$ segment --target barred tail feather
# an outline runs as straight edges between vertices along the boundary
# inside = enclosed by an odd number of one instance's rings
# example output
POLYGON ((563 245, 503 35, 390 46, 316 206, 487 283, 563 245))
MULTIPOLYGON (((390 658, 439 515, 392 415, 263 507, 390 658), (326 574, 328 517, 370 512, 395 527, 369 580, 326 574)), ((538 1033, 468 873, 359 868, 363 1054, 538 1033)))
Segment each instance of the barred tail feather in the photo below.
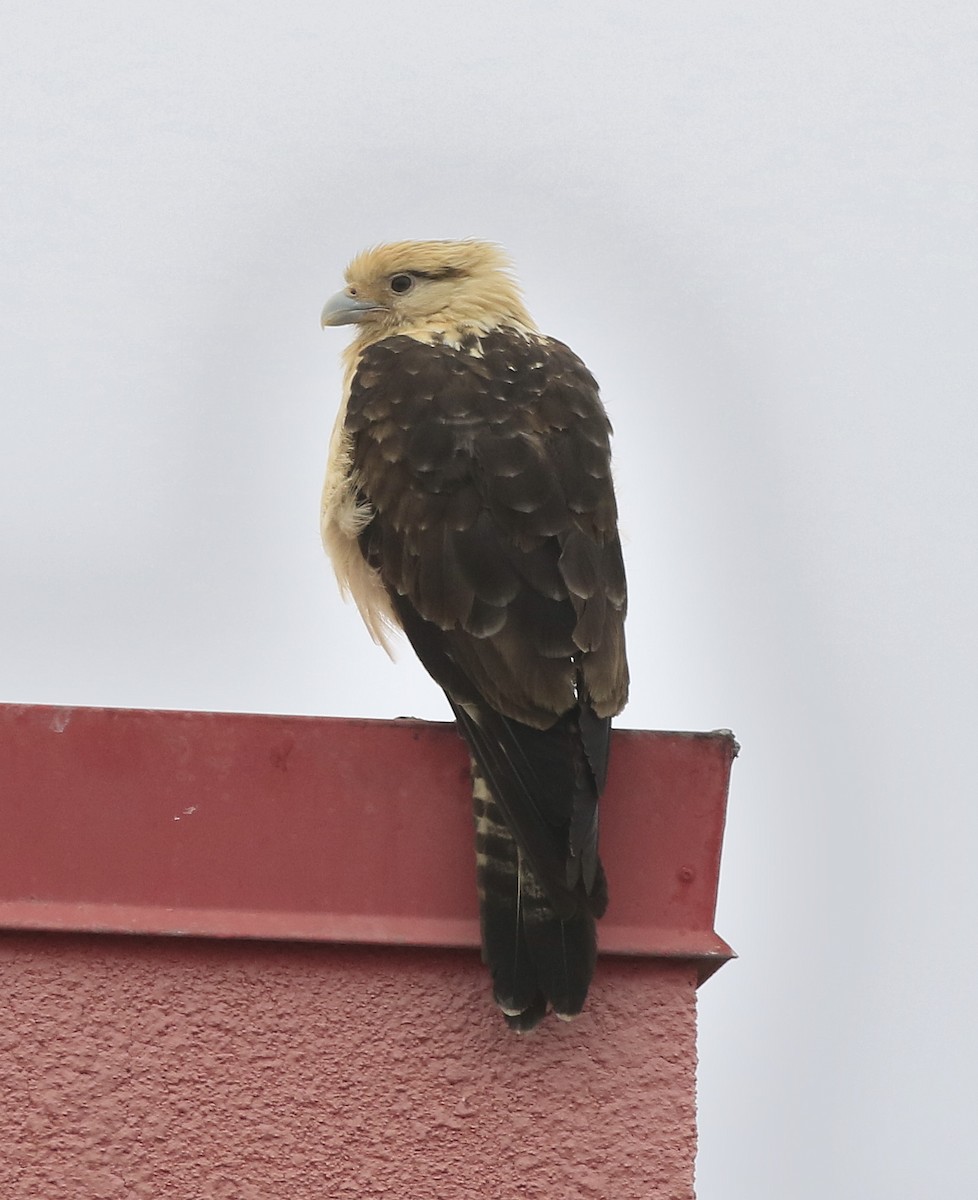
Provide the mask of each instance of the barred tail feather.
POLYGON ((552 1007, 557 1016, 569 1019, 582 1011, 596 960, 596 938, 594 916, 585 900, 575 915, 561 919, 521 853, 485 780, 473 762, 472 773, 483 957, 492 974, 494 997, 508 1024, 519 1032, 532 1029, 552 1007))
POLYGON ((483 778, 477 774, 473 765, 473 791, 476 834, 477 877, 480 905, 483 958, 491 972, 495 1001, 508 1017, 515 1017, 536 1005, 539 991, 525 939, 521 914, 519 851, 483 778))

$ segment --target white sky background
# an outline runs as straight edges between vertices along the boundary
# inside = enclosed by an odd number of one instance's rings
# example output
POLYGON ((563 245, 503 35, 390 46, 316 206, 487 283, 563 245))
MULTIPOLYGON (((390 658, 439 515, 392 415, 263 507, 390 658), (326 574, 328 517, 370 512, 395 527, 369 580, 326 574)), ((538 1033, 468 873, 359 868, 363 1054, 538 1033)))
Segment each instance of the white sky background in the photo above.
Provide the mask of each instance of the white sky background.
POLYGON ((631 589, 632 727, 735 730, 744 748, 735 770, 717 928, 742 955, 701 991, 699 1193, 703 1200, 809 1200, 963 1195, 978 1173, 974 719, 976 715, 978 296, 978 11, 971 0, 928 5, 888 2, 627 4, 7 3, 0 14, 0 701, 447 718, 447 706, 407 650, 392 666, 340 601, 318 542, 318 498, 346 331, 320 332, 317 315, 355 250, 380 240, 477 235, 501 241, 515 257, 538 323, 579 351, 599 378, 616 430, 617 475, 631 589))

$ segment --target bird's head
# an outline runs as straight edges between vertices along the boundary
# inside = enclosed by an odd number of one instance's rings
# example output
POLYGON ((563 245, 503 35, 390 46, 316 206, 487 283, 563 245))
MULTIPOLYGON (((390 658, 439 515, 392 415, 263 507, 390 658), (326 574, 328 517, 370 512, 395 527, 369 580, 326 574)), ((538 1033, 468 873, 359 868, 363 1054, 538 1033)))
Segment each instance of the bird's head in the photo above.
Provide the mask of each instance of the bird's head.
POLYGON ((358 342, 371 342, 401 333, 420 335, 470 330, 478 332, 504 325, 530 330, 536 329, 525 307, 508 258, 495 244, 473 240, 457 241, 407 241, 376 246, 357 255, 346 270, 347 286, 329 300, 322 311, 322 326, 358 325, 358 342))

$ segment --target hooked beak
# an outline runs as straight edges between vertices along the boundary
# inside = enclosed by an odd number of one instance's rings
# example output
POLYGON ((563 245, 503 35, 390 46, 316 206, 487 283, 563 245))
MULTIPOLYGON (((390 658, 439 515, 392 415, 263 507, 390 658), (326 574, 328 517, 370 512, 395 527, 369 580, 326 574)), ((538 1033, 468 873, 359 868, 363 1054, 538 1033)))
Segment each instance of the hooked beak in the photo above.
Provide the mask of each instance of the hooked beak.
POLYGON ((371 301, 359 299, 345 290, 334 295, 326 302, 321 315, 321 327, 363 323, 371 313, 382 311, 384 307, 371 301))

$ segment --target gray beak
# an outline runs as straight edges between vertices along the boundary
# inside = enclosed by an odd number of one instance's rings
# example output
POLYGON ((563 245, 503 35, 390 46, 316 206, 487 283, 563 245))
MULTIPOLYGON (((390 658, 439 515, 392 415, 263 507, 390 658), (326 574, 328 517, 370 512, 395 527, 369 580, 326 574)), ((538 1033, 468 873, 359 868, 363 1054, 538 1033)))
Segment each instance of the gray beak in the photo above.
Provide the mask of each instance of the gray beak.
POLYGON ((382 311, 382 307, 370 301, 358 299, 345 290, 334 295, 326 302, 321 315, 321 323, 322 327, 362 323, 370 313, 382 311))

